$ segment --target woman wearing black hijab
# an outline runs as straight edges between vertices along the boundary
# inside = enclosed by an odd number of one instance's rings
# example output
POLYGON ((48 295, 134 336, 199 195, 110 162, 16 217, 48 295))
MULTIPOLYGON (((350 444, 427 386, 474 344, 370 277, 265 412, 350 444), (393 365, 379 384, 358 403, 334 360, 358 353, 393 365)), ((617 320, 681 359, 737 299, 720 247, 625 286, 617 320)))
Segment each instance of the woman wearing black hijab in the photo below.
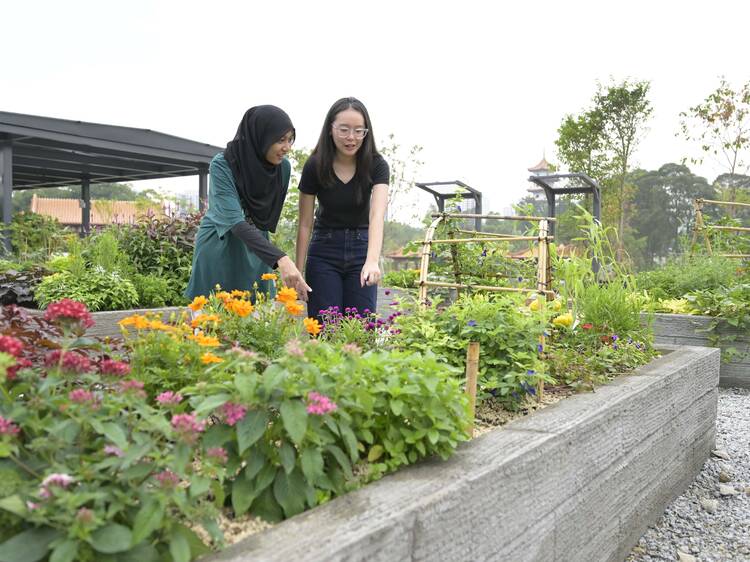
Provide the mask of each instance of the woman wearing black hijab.
POLYGON ((294 142, 295 130, 288 115, 280 108, 270 105, 251 107, 244 115, 234 139, 228 143, 225 151, 216 155, 209 165, 209 202, 208 209, 202 220, 196 239, 191 277, 185 295, 190 298, 211 293, 218 283, 223 290, 251 290, 255 282, 262 286, 261 275, 278 268, 283 285, 295 288, 302 299, 310 289, 291 259, 269 241, 269 231, 274 233, 278 223, 289 184, 291 165, 285 157, 294 142))

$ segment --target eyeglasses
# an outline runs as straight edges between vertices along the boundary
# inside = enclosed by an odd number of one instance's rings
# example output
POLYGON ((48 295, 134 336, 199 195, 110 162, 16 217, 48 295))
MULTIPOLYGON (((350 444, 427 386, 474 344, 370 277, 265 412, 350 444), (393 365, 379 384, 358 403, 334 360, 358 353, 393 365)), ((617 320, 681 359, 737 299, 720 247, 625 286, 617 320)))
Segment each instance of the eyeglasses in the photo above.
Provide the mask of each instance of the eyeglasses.
POLYGON ((294 137, 288 138, 290 137, 284 137, 286 138, 279 139, 275 144, 287 145, 291 148, 293 146, 296 139, 294 137))
POLYGON ((368 128, 352 128, 348 126, 342 125, 332 125, 332 127, 336 132, 337 136, 340 138, 346 138, 352 135, 357 139, 362 139, 366 136, 368 132, 368 128))

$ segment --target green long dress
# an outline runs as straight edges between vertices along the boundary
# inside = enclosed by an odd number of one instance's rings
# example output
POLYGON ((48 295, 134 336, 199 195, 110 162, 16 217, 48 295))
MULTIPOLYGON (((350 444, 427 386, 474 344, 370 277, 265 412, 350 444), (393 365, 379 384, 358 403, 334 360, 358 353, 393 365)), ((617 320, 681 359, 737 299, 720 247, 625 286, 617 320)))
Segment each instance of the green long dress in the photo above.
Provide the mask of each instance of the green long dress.
MULTIPOLYGON (((262 292, 270 290, 272 284, 260 280, 262 274, 272 272, 270 268, 239 239, 231 233, 231 228, 246 219, 241 205, 231 169, 222 152, 218 154, 212 159, 209 169, 209 194, 208 209, 202 220, 196 237, 191 277, 184 295, 191 299, 201 295, 208 296, 219 284, 222 290, 251 290, 256 282, 262 292)), ((282 163, 282 184, 287 186, 290 178, 291 166, 286 158, 282 163)), ((269 235, 265 230, 262 234, 268 239, 269 235)))

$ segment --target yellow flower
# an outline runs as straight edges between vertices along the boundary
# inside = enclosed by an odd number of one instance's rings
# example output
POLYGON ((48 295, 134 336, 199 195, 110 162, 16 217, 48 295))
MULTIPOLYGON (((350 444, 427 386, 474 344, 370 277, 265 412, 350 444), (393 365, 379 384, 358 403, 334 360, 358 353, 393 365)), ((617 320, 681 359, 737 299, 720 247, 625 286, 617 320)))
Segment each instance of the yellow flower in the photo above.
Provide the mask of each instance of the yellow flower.
POLYGON ((317 319, 309 318, 305 318, 303 321, 306 331, 313 336, 317 336, 320 332, 322 328, 320 324, 317 319))
POLYGON ((562 303, 558 300, 555 300, 551 302, 551 306, 553 311, 560 311, 562 307, 562 303))
POLYGON ((203 309, 203 308, 208 302, 205 296, 201 296, 194 297, 194 299, 188 306, 192 311, 196 312, 203 309))
POLYGON ((250 292, 248 291, 244 291, 236 290, 236 289, 231 291, 230 295, 232 296, 230 297, 241 299, 246 297, 249 296, 250 292))
POLYGON ((134 325, 137 317, 139 315, 132 315, 121 319, 118 323, 119 325, 124 327, 134 325))
POLYGON ((277 301, 284 303, 293 302, 297 300, 297 293, 295 289, 290 287, 284 287, 278 291, 276 298, 277 301))
POLYGON ((539 311, 541 307, 541 298, 537 298, 531 302, 529 306, 530 311, 539 311))
POLYGON ((304 310, 304 305, 300 303, 294 302, 287 302, 285 306, 287 311, 292 315, 296 316, 302 314, 304 310))
POLYGON ((201 362, 204 364, 218 363, 223 362, 223 359, 215 355, 210 352, 205 352, 201 357, 201 362))
POLYGON ((253 312, 254 308, 250 302, 242 300, 231 300, 225 303, 225 308, 229 311, 243 318, 247 316, 253 312))
POLYGON ((566 313, 557 316, 553 320, 553 324, 556 326, 563 326, 570 327, 573 323, 574 319, 572 313, 566 313))
POLYGON ((267 281, 268 280, 275 281, 279 278, 276 274, 272 273, 265 273, 261 275, 261 280, 267 281))

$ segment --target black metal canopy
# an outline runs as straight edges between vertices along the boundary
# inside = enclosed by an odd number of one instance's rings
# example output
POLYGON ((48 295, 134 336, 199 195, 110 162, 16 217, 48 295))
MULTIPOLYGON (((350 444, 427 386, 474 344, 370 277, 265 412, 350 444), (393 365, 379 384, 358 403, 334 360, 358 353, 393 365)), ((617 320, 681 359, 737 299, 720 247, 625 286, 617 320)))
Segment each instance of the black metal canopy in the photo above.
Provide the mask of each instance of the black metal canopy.
POLYGON ((13 163, 13 188, 17 190, 78 184, 85 178, 90 182, 121 182, 195 175, 205 172, 211 159, 222 148, 146 129, 141 129, 5 112, 0 112, 0 143, 11 146, 13 163))
POLYGON ((11 220, 11 191, 45 187, 81 185, 82 232, 87 233, 90 228, 90 183, 121 182, 198 175, 199 206, 202 210, 206 204, 208 167, 211 160, 223 148, 150 130, 6 112, 0 111, 0 188, 2 193, 3 221, 7 226, 11 220))
MULTIPOLYGON (((482 193, 459 180, 452 181, 432 182, 414 182, 417 187, 433 195, 440 212, 444 212, 445 206, 445 201, 456 197, 456 186, 461 187, 464 191, 459 194, 463 200, 474 200, 474 214, 482 215, 482 193)), ((476 231, 481 231, 481 219, 476 219, 475 224, 476 231)))
MULTIPOLYGON (((597 182, 583 173, 569 173, 565 174, 533 175, 529 177, 529 181, 539 186, 544 191, 548 204, 548 211, 547 216, 552 217, 556 217, 556 195, 562 195, 585 194, 592 194, 593 198, 593 217, 600 222, 601 216, 600 190, 597 182)), ((554 236, 554 221, 550 225, 551 232, 554 236)))

